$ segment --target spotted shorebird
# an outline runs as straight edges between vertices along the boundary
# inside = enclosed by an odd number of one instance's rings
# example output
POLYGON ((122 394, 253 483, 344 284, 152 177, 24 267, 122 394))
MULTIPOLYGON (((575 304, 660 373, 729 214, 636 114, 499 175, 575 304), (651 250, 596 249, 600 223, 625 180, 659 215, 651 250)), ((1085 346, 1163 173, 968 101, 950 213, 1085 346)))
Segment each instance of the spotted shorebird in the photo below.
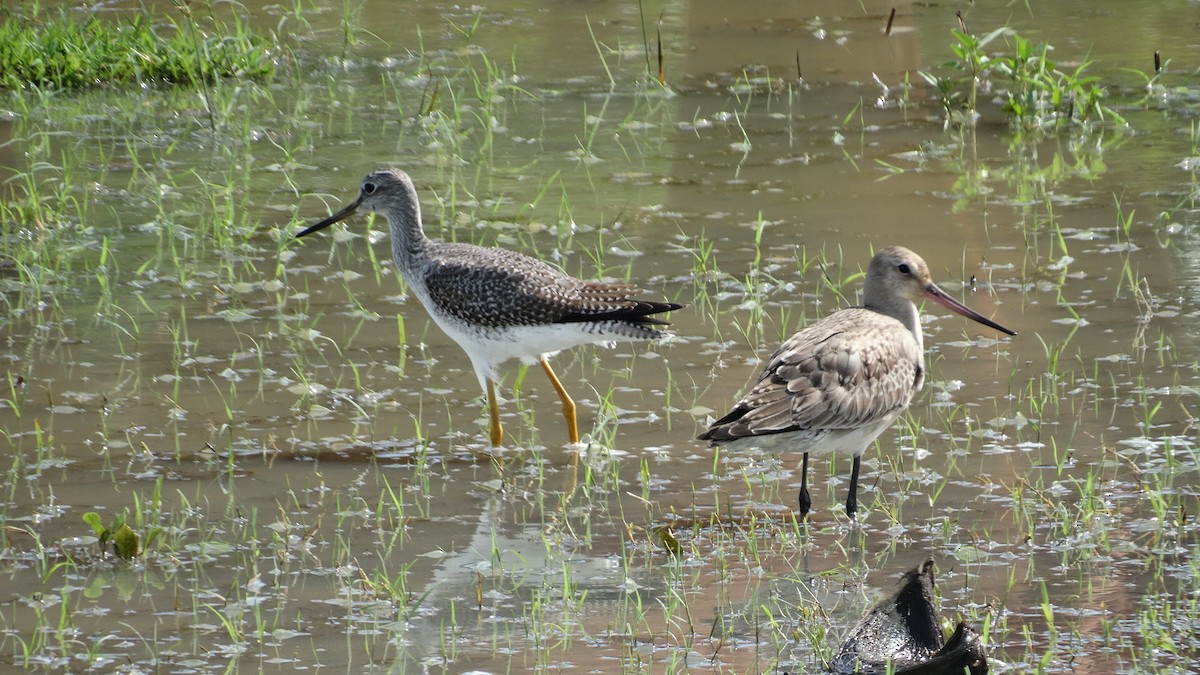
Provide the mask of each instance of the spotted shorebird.
POLYGON ((838 311, 795 333, 770 357, 753 388, 722 418, 714 422, 699 438, 734 450, 754 446, 769 451, 797 451, 803 453, 799 502, 801 518, 812 507, 807 485, 808 454, 851 453, 853 458, 846 512, 853 519, 857 509, 857 487, 861 456, 868 446, 892 424, 924 384, 923 335, 915 301, 923 298, 1008 335, 1017 334, 952 299, 932 282, 926 263, 912 251, 899 246, 882 249, 869 262, 862 306, 838 311))
POLYGON ((500 446, 504 442, 496 391, 498 365, 516 357, 527 363, 539 363, 559 396, 571 444, 580 442, 575 405, 551 367, 548 358, 558 351, 583 344, 654 340, 670 334, 659 328, 668 322, 653 316, 683 307, 679 304, 634 299, 639 290, 633 285, 581 280, 570 276, 547 263, 513 251, 432 240, 424 232, 416 190, 410 177, 402 170, 390 169, 372 173, 363 180, 358 198, 338 212, 296 234, 300 238, 345 219, 360 209, 381 214, 388 220, 394 262, 408 286, 442 330, 465 350, 487 399, 492 446, 500 446))

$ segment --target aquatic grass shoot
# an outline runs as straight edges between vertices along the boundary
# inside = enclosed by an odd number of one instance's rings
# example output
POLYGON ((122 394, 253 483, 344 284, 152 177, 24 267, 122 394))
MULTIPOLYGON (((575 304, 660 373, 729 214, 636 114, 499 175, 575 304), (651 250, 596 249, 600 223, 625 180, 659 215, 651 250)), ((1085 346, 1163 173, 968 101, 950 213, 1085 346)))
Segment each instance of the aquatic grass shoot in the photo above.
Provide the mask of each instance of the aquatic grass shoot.
POLYGON ((1001 108, 1017 130, 1041 132, 1070 128, 1094 134, 1105 126, 1125 126, 1125 120, 1115 109, 1104 102, 1107 93, 1097 77, 1087 74, 1092 62, 1085 60, 1071 72, 1059 70, 1049 56, 1054 47, 1026 39, 1007 26, 1002 26, 981 37, 969 32, 960 17, 960 30, 952 30, 951 50, 956 57, 942 66, 945 76, 929 71, 920 71, 920 75, 938 91, 948 125, 973 127, 982 114, 981 97, 998 97, 1003 101, 1001 108), (1009 51, 995 48, 1003 39, 1009 51))

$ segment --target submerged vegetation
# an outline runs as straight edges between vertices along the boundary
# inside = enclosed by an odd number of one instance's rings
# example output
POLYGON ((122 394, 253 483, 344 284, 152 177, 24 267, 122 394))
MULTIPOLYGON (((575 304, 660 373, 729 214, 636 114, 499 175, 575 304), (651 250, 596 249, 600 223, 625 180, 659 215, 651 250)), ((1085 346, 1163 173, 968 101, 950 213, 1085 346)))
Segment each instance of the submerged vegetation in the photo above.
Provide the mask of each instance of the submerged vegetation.
POLYGON ((158 23, 152 15, 136 12, 127 19, 104 19, 63 10, 56 13, 37 12, 36 6, 29 14, 11 9, 0 17, 0 87, 19 89, 28 87, 73 89, 87 86, 160 82, 178 84, 204 84, 223 78, 270 79, 276 68, 270 40, 236 19, 229 30, 212 34, 204 33, 184 4, 183 20, 158 23))
MULTIPOLYGON (((585 663, 617 672, 820 672, 878 590, 928 554, 937 559, 942 607, 980 629, 996 672, 1184 673, 1199 652, 1200 522, 1196 520, 1195 343, 1200 135, 1194 85, 1182 81, 1147 114, 1127 102, 1121 113, 1146 134, 1125 145, 1095 133, 1023 135, 1006 124, 938 126, 943 106, 909 93, 904 106, 863 105, 864 84, 816 77, 787 91, 739 58, 708 69, 675 52, 681 26, 711 36, 667 7, 659 30, 643 30, 620 3, 559 3, 539 10, 415 3, 405 21, 307 2, 265 9, 240 25, 306 26, 305 55, 269 81, 211 79, 205 87, 87 88, 64 95, 34 88, 4 92, 0 241, 0 457, 0 665, 44 672, 320 669, 326 672, 568 671, 585 663), (837 508, 821 509, 807 523, 794 518, 795 457, 709 449, 693 439, 709 415, 733 402, 771 348, 799 327, 854 300, 872 247, 909 242, 971 304, 1012 322, 1023 338, 999 343, 936 311, 924 312, 930 337, 926 392, 864 458, 861 522, 853 527, 837 508), (555 368, 578 398, 583 446, 571 448, 541 416, 558 416, 554 390, 519 366, 504 370, 509 448, 489 449, 472 369, 397 280, 380 223, 365 219, 318 244, 295 245, 291 235, 346 199, 367 169, 403 166, 418 180, 431 236, 500 245, 545 258, 580 276, 635 282, 647 293, 690 305, 671 317, 678 339, 652 348, 580 349, 556 357, 555 368), (666 87, 659 84, 646 39, 662 45, 666 87), (591 38, 595 50, 563 50, 568 38, 591 38)), ((1032 128, 1103 128, 1111 110, 1081 112, 1098 65, 1020 91, 995 61, 1060 71, 1035 44, 1001 53, 999 33, 972 46, 984 79, 973 85, 952 70, 953 110, 999 104, 1033 111, 1032 128)), ((805 25, 821 45, 886 39, 826 16, 805 25)), ((845 456, 814 462, 818 505, 845 491, 845 456)), ((756 25, 747 50, 772 38, 756 25)))

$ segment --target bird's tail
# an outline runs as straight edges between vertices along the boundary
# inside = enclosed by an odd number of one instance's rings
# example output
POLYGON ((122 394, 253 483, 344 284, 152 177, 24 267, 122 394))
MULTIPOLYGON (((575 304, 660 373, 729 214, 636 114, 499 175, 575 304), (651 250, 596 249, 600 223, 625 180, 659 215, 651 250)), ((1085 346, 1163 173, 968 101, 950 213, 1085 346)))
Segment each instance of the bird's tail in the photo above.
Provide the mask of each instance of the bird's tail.
POLYGON ((685 305, 669 302, 631 300, 618 306, 597 310, 570 313, 558 319, 558 323, 603 323, 607 322, 622 323, 660 333, 651 327, 669 325, 669 322, 654 315, 681 309, 685 305))

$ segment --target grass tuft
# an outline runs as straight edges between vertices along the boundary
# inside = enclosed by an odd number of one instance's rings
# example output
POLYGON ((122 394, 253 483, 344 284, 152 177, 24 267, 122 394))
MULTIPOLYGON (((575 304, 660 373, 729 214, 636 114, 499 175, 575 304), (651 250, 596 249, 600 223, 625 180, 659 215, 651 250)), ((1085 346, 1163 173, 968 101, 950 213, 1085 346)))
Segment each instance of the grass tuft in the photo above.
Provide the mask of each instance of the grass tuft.
POLYGON ((227 35, 205 34, 186 12, 184 22, 168 21, 165 27, 157 28, 150 16, 141 13, 121 22, 101 20, 92 16, 83 20, 61 12, 49 17, 10 15, 0 25, 0 86, 19 90, 28 87, 74 89, 105 84, 129 84, 151 82, 194 85, 226 78, 268 79, 275 73, 275 64, 268 39, 252 31, 238 20, 227 35))

